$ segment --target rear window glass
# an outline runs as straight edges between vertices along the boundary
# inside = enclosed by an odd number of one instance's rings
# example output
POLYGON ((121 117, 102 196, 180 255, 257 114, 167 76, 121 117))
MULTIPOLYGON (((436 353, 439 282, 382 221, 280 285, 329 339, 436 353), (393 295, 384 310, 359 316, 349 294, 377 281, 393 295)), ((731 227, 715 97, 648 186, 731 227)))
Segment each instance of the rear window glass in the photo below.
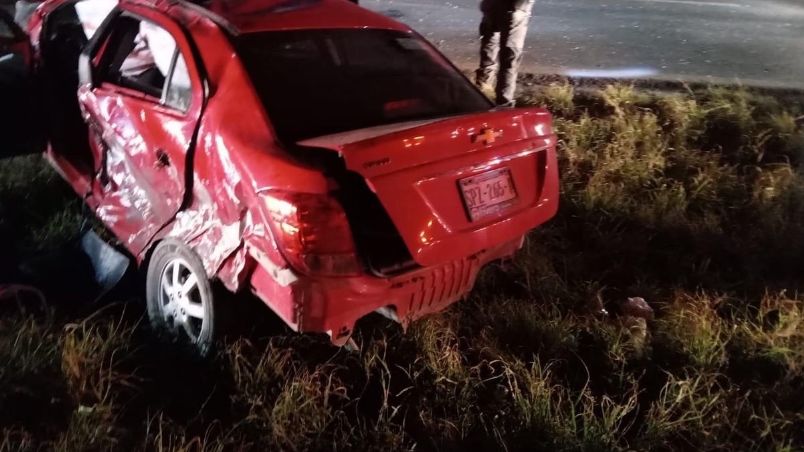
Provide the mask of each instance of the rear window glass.
POLYGON ((237 50, 280 138, 291 142, 323 135, 391 123, 488 110, 491 104, 441 56, 418 38, 405 33, 385 30, 305 30, 247 34, 236 39, 237 50))

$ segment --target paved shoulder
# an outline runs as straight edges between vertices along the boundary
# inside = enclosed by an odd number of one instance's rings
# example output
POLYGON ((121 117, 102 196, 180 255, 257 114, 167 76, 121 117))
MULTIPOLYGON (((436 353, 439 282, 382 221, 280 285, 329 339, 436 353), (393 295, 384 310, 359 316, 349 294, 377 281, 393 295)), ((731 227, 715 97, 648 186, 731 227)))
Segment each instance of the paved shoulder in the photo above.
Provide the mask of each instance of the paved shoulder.
MULTIPOLYGON (((737 81, 748 84, 804 88, 804 3, 793 0, 611 0, 596 2, 577 0, 537 0, 529 31, 524 66, 524 71, 596 77, 651 77, 661 79, 697 81, 737 81)), ((459 65, 469 67, 476 64, 478 47, 477 30, 480 17, 477 0, 442 2, 431 0, 364 0, 360 4, 409 24, 435 43, 459 65)))

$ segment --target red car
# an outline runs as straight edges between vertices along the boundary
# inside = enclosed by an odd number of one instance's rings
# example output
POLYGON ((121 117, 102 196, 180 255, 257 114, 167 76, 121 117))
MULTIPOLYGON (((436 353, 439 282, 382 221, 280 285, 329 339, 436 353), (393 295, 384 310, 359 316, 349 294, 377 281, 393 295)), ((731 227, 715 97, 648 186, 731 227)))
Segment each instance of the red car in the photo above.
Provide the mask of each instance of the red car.
POLYGON ((179 0, 124 0, 117 4, 102 0, 50 0, 38 8, 29 27, 39 77, 55 117, 50 122, 48 159, 147 271, 147 309, 153 326, 186 338, 203 354, 219 334, 219 312, 228 308, 211 288, 217 280, 230 291, 252 291, 295 331, 328 333, 335 344, 346 344, 359 318, 377 311, 404 324, 456 302, 471 290, 479 272, 487 263, 512 256, 522 245, 525 234, 557 213, 558 176, 550 114, 539 108, 497 110, 450 62, 410 28, 344 0, 235 0, 199 6, 179 0))

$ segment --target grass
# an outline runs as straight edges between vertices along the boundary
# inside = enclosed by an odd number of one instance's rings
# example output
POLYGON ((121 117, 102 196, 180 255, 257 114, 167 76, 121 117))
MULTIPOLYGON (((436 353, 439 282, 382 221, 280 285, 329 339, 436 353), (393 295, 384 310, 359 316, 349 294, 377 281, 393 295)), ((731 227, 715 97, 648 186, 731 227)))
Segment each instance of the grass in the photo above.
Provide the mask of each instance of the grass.
MULTIPOLYGON (((151 341, 138 304, 117 303, 99 310, 66 303, 43 307, 30 302, 0 300, 0 451, 136 449, 166 451, 281 450, 584 450, 802 450, 804 444, 804 305, 801 268, 804 261, 804 203, 802 106, 739 88, 710 88, 671 94, 652 94, 623 85, 578 91, 568 84, 554 84, 523 93, 525 103, 550 106, 555 116, 562 176, 561 210, 554 220, 531 234, 513 263, 486 269, 469 299, 440 314, 413 324, 407 333, 384 319, 368 319, 357 331, 358 352, 333 349, 322 338, 296 335, 274 327, 228 342, 210 362, 191 361, 151 341), (636 296, 645 298, 657 313, 653 321, 623 315, 622 301, 636 296)), ((81 219, 79 203, 37 156, 0 161, 0 207, 8 260, 57 247, 76 236, 81 219)))

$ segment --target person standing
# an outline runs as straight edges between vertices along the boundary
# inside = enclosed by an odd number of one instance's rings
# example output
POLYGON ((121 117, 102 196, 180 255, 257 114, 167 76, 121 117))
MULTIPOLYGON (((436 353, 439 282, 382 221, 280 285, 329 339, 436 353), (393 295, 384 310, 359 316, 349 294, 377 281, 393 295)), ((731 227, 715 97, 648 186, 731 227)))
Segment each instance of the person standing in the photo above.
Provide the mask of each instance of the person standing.
POLYGON ((481 44, 480 57, 480 64, 476 74, 476 84, 482 89, 491 89, 491 79, 496 76, 496 85, 494 89, 497 105, 508 107, 516 106, 514 98, 518 71, 523 55, 523 49, 534 0, 482 0, 480 7, 483 15, 480 27, 481 44))

